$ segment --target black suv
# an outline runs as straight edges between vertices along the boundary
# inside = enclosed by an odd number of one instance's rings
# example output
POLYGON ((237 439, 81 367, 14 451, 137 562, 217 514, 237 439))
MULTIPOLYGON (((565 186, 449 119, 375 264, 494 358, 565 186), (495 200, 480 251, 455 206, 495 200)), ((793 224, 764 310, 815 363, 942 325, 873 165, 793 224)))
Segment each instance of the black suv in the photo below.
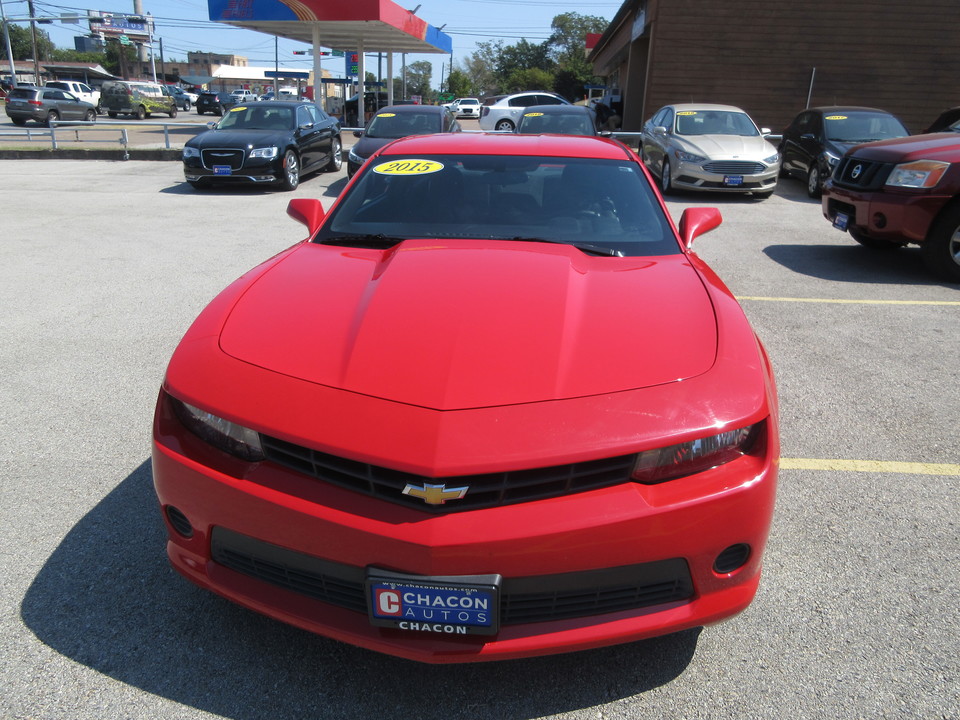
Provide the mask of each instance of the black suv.
POLYGON ((228 92, 210 91, 202 91, 195 105, 198 114, 203 114, 207 112, 220 116, 227 110, 235 104, 235 99, 228 92))

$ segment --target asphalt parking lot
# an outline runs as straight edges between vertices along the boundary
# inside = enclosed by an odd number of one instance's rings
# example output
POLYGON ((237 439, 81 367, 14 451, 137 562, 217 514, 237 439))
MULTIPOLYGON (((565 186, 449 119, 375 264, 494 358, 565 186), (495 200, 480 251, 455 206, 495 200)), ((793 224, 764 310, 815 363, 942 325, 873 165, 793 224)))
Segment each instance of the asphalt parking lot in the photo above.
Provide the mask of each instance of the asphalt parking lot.
POLYGON ((342 645, 274 622, 193 587, 167 567, 164 533, 151 485, 150 428, 154 401, 171 351, 198 311, 233 278, 303 237, 303 228, 284 214, 291 197, 320 197, 328 205, 346 183, 345 172, 308 177, 294 193, 238 188, 199 193, 184 185, 179 163, 0 159, 3 196, 0 278, 2 360, 0 574, 0 718, 96 719, 465 718, 606 718, 960 718, 960 569, 960 490, 960 289, 927 276, 916 248, 890 253, 871 253, 829 226, 799 183, 783 179, 775 196, 761 203, 744 197, 684 195, 668 202, 675 218, 691 205, 718 205, 725 223, 693 245, 738 296, 773 358, 779 383, 783 455, 778 502, 760 592, 750 609, 724 624, 645 642, 577 654, 477 666, 423 666, 342 645))

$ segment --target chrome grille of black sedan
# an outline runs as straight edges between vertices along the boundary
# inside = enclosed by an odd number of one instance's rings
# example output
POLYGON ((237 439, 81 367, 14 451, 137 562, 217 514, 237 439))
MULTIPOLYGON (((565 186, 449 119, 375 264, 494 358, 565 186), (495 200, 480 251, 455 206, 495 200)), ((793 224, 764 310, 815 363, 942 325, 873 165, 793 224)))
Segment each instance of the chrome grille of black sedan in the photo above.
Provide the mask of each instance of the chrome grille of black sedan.
POLYGON ((637 456, 629 455, 557 466, 484 474, 438 478, 422 476, 334 456, 267 436, 261 435, 262 448, 268 460, 318 479, 394 503, 436 513, 444 513, 492 507, 559 496, 628 482, 637 456), (466 487, 467 491, 461 499, 452 499, 442 504, 428 504, 419 493, 404 494, 405 487, 426 488, 427 485, 443 485, 449 490, 466 487))
POLYGON ((221 148, 223 149, 203 149, 201 152, 202 163, 205 168, 211 169, 215 166, 228 166, 235 170, 242 168, 244 163, 245 151, 240 149, 221 148))
POLYGON ((711 173, 731 175, 745 175, 758 174, 762 172, 766 169, 763 163, 743 161, 713 161, 703 165, 704 170, 711 173))

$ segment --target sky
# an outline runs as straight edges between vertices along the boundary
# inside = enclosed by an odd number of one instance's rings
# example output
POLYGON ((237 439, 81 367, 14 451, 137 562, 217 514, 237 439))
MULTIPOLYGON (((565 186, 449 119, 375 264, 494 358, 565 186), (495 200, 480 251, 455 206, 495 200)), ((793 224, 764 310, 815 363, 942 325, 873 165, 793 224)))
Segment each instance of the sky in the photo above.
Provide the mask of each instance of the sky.
MULTIPOLYGON (((416 15, 434 27, 446 26, 442 31, 452 37, 455 64, 474 52, 477 42, 503 39, 506 44, 514 44, 524 38, 533 44, 549 39, 551 20, 557 15, 567 12, 598 16, 610 21, 623 1, 581 0, 575 3, 555 0, 394 0, 409 10, 419 5, 416 15)), ((159 59, 159 38, 163 39, 164 60, 185 60, 188 51, 202 51, 246 56, 250 65, 272 67, 275 61, 273 36, 208 21, 207 0, 141 0, 143 12, 152 14, 155 21, 155 50, 159 59)), ((134 0, 65 0, 66 5, 43 0, 34 0, 35 16, 51 16, 95 10, 110 13, 133 14, 134 0)), ((74 36, 88 34, 87 25, 55 23, 39 25, 59 48, 74 49, 74 36)), ((278 55, 280 67, 291 69, 313 69, 310 56, 294 56, 292 51, 307 49, 306 44, 280 39, 278 55)), ((425 60, 433 62, 432 86, 439 87, 442 75, 449 73, 449 56, 407 53, 407 63, 425 60)), ((27 17, 29 13, 27 0, 1 0, 6 17, 11 19, 27 17)), ((338 77, 343 77, 343 60, 324 60, 323 67, 338 77)), ((377 74, 377 59, 367 55, 367 70, 377 74)), ((394 59, 395 73, 400 65, 400 57, 394 59)), ((385 59, 381 67, 386 73, 385 59)))

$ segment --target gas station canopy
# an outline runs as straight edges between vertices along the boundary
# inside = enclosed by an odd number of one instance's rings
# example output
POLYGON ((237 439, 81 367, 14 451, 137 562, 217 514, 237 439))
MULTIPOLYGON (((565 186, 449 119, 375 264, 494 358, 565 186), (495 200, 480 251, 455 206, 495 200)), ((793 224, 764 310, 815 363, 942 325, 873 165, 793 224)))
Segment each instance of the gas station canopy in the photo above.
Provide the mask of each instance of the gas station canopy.
POLYGON ((311 44, 318 35, 322 45, 335 50, 354 51, 361 47, 368 52, 418 53, 451 54, 452 38, 391 0, 208 0, 209 15, 211 20, 311 44))

